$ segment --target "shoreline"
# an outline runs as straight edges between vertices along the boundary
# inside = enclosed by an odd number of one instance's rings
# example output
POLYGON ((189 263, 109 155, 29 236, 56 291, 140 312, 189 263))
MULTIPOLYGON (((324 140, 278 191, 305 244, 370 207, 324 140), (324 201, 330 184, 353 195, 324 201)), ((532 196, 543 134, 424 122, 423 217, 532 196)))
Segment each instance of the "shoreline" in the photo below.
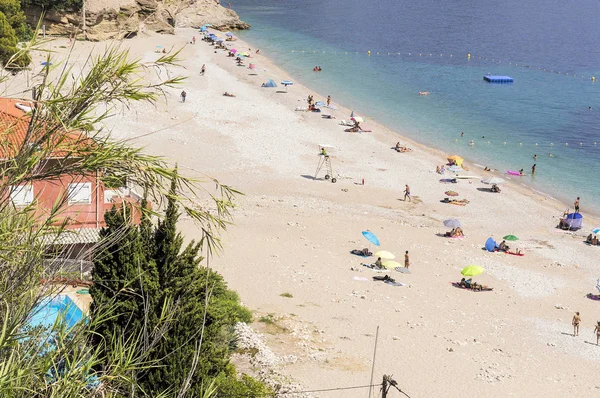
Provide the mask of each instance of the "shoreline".
MULTIPOLYGON (((572 204, 568 204, 567 198, 560 195, 547 192, 543 189, 536 189, 532 185, 519 181, 513 177, 507 177, 507 175, 499 170, 494 169, 490 172, 483 172, 484 166, 478 164, 473 161, 467 156, 460 154, 456 154, 464 158, 466 164, 478 167, 477 173, 482 174, 481 178, 488 176, 494 176, 503 178, 507 185, 525 195, 547 201, 556 202, 555 209, 557 214, 561 214, 567 208, 572 211, 572 204)), ((402 131, 400 127, 392 128, 366 114, 361 113, 355 109, 353 110, 345 104, 335 102, 331 102, 337 106, 337 111, 344 111, 349 116, 353 111, 362 116, 367 120, 366 124, 370 127, 375 127, 382 135, 390 137, 390 144, 394 145, 391 141, 395 140, 391 138, 399 139, 406 142, 406 146, 416 147, 423 151, 440 158, 438 161, 447 163, 447 156, 455 155, 445 151, 439 147, 426 145, 407 136, 402 131)), ((278 71, 278 74, 288 76, 291 78, 295 86, 310 93, 314 93, 316 99, 319 95, 323 101, 327 96, 317 90, 313 90, 304 84, 302 80, 292 75, 282 68, 275 64, 273 60, 261 53, 260 56, 278 71)), ((593 221, 595 224, 599 224, 600 216, 600 211, 589 211, 585 210, 582 214, 593 221)), ((244 47, 253 48, 258 48, 250 42, 243 39, 244 47)), ((359 133, 362 134, 374 134, 372 133, 359 133)), ((388 142, 382 140, 382 144, 388 142)))
MULTIPOLYGON (((559 203, 558 207, 561 214, 567 207, 572 213, 573 209, 573 204, 567 196, 562 194, 560 190, 554 192, 547 186, 534 187, 532 184, 519 181, 514 177, 508 176, 500 170, 494 168, 491 172, 487 172, 481 177, 491 176, 495 176, 503 178, 509 186, 519 190, 526 195, 533 195, 544 200, 552 200, 559 203)), ((378 121, 370 116, 348 106, 347 104, 335 102, 339 109, 346 110, 348 116, 352 111, 356 112, 365 118, 369 126, 374 125, 382 130, 386 130, 394 134, 399 139, 409 142, 413 146, 419 146, 421 150, 428 150, 432 154, 441 158, 440 161, 446 161, 446 157, 454 155, 454 153, 449 153, 435 144, 426 144, 409 137, 402 127, 390 127, 383 122, 378 121)), ((288 76, 294 81, 294 85, 298 86, 307 91, 318 95, 324 100, 327 96, 316 90, 312 90, 312 88, 296 76, 292 75, 283 68, 277 65, 274 60, 261 54, 266 59, 280 71, 280 73, 288 76)), ((585 210, 582 214, 590 218, 597 224, 600 219, 600 208, 589 211, 585 210)), ((469 157, 459 153, 457 155, 462 156, 467 164, 481 166, 479 172, 483 173, 484 166, 479 165, 469 157)), ((258 48, 250 41, 243 39, 244 43, 251 48, 258 48)), ((574 195, 572 199, 573 200, 579 195, 574 195)), ((531 178, 530 173, 525 176, 531 178)), ((590 197, 588 202, 593 202, 590 197)))

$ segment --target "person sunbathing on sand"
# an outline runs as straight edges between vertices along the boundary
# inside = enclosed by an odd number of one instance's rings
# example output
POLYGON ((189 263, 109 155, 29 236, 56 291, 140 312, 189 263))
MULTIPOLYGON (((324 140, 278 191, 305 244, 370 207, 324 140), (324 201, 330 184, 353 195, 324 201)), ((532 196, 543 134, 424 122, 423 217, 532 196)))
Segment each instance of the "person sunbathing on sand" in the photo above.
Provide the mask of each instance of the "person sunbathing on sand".
POLYGON ((501 192, 501 191, 497 184, 492 184, 492 186, 490 190, 492 191, 490 192, 494 192, 498 193, 501 192))
POLYGON ((455 232, 453 236, 454 237, 460 237, 464 236, 463 230, 459 227, 458 226, 455 230, 455 232))
POLYGON ((509 246, 507 245, 506 244, 505 240, 503 240, 498 247, 498 250, 501 251, 509 251, 509 246))
POLYGON ((227 92, 226 91, 223 95, 223 96, 230 97, 236 97, 235 95, 227 92))

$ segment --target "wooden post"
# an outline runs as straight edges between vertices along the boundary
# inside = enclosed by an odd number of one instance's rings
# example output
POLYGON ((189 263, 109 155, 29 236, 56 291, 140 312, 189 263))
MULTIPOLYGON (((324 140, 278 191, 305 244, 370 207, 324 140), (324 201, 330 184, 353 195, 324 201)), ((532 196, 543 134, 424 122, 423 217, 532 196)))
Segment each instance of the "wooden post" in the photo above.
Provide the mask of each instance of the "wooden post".
POLYGON ((386 398, 387 396, 388 389, 387 384, 388 380, 387 379, 387 375, 385 375, 383 376, 382 387, 382 398, 386 398))
POLYGON ((372 388, 373 383, 373 379, 374 373, 376 354, 378 337, 379 330, 379 326, 377 326, 375 343, 374 348, 373 359, 371 376, 370 381, 369 394, 369 398, 373 397, 372 396, 373 386, 372 388))

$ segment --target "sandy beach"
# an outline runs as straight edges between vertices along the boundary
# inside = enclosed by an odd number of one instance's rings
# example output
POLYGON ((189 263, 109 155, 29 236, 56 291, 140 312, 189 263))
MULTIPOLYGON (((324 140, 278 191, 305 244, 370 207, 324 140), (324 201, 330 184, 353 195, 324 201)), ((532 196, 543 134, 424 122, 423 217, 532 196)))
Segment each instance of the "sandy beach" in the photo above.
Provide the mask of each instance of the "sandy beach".
MULTIPOLYGON (((234 224, 222 236, 224 252, 210 262, 240 295, 244 304, 257 313, 253 328, 262 333, 265 342, 278 358, 276 367, 310 390, 369 385, 376 332, 379 326, 374 383, 380 383, 384 374, 393 375, 399 387, 411 397, 456 396, 561 396, 594 397, 600 395, 600 350, 592 330, 600 316, 600 304, 585 296, 595 292, 596 279, 600 276, 600 247, 587 246, 583 240, 598 223, 587 214, 584 202, 581 208, 585 218, 583 230, 569 233, 555 228, 567 205, 536 193, 516 182, 504 184, 500 194, 490 193, 480 179, 462 180, 456 184, 442 183, 435 169, 451 154, 428 148, 400 136, 401 130, 392 131, 354 109, 371 133, 349 133, 338 123, 352 112, 335 103, 335 93, 320 93, 304 87, 248 44, 238 40, 234 45, 238 50, 253 49, 243 68, 225 53, 200 40, 201 35, 191 29, 179 29, 175 36, 142 35, 121 44, 146 62, 158 58, 154 47, 183 48, 181 66, 168 72, 189 77, 181 88, 171 90, 164 104, 136 106, 115 116, 108 127, 116 139, 134 139, 130 142, 169 159, 188 175, 202 178, 208 175, 243 192, 234 215, 234 224), (352 249, 390 250, 403 265, 405 250, 410 254, 410 273, 386 272, 404 287, 372 281, 377 273, 360 263, 376 261, 349 254, 352 249), (485 267, 485 273, 473 279, 494 289, 489 292, 471 292, 451 285, 461 279, 460 270, 471 263, 485 267), (490 235, 499 242, 508 233, 520 238, 509 244, 525 253, 522 257, 482 250, 490 235), (324 180, 324 170, 314 179, 320 144, 327 144, 336 183, 324 180), (294 110, 305 106, 308 94, 321 102, 330 94, 337 109, 325 109, 321 114, 294 110), (449 230, 441 222, 452 217, 461 220, 467 238, 451 239, 439 235, 449 230), (449 189, 470 202, 464 207, 440 202, 449 189), (579 310, 583 320, 579 337, 572 337, 571 317, 579 310), (291 87, 261 88, 261 83, 272 78, 278 83, 286 78, 295 82, 291 87), (360 232, 370 230, 379 237, 381 248, 369 245, 360 232), (398 140, 414 151, 400 154, 391 149, 398 140), (402 201, 405 184, 411 187, 412 201, 402 201), (178 99, 181 89, 188 93, 185 104, 178 99), (248 69, 249 61, 257 65, 256 72, 248 69), (195 45, 188 44, 194 34, 198 39, 195 45), (322 114, 331 114, 337 119, 323 119, 322 114), (206 74, 200 75, 201 65, 206 64, 206 74), (227 91, 236 97, 222 96, 227 91)), ((313 393, 320 397, 365 397, 368 388, 313 393)), ((74 59, 83 63, 88 50, 102 51, 105 45, 76 42, 74 59)), ((181 225, 187 238, 195 238, 197 227, 185 219, 181 225)), ((483 178, 493 175, 467 162, 469 174, 483 178)), ((19 92, 16 82, 6 93, 19 92)), ((67 42, 62 38, 52 44, 57 47, 67 42)))

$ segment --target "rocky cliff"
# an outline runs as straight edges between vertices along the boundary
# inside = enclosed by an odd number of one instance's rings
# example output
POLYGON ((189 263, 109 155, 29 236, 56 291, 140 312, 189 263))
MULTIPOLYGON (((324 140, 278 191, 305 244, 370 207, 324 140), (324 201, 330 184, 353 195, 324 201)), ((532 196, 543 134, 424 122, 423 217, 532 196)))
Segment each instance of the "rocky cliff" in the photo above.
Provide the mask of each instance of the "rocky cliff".
MULTIPOLYGON (((60 12, 54 11, 47 12, 44 19, 46 33, 50 35, 74 35, 94 41, 132 37, 142 32, 147 31, 166 33, 173 33, 175 27, 187 27, 198 28, 207 23, 213 24, 213 28, 221 30, 248 29, 249 25, 242 21, 234 11, 220 5, 218 0, 182 0, 174 1, 152 0, 85 0, 85 5, 84 9, 60 12)), ((24 10, 32 24, 36 24, 41 14, 41 9, 33 7, 24 10)))

